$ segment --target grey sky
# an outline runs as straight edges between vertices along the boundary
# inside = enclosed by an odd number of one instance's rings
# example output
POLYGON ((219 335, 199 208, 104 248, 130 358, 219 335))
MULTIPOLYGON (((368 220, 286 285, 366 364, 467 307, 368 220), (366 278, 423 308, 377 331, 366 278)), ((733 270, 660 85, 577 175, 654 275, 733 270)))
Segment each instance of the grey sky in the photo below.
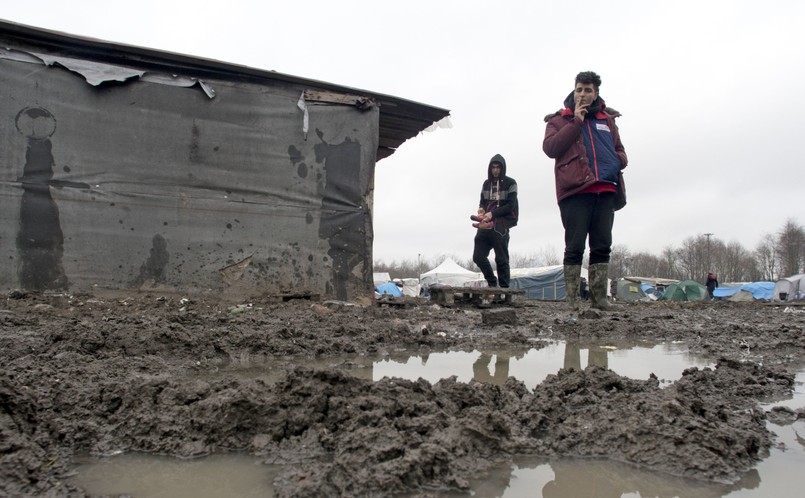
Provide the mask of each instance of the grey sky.
POLYGON ((657 2, 616 0, 563 2, 438 0, 309 2, 230 1, 219 3, 162 0, 120 4, 98 1, 67 2, 52 0, 25 2, 2 0, 2 19, 112 41, 231 62, 383 93, 452 110, 452 128, 422 134, 406 142, 393 156, 377 163, 374 259, 388 261, 450 254, 469 259, 474 233, 468 216, 475 211, 489 158, 500 152, 520 189, 521 224, 513 231, 510 252, 523 255, 562 251, 562 230, 554 193, 553 162, 541 152, 545 115, 560 108, 577 72, 591 69, 602 75, 601 97, 624 115, 617 121, 629 159, 626 177, 630 204, 616 215, 614 240, 632 250, 655 252, 705 232, 752 250, 764 234, 777 231, 789 217, 805 225, 805 157, 802 152, 805 61, 801 31, 805 18, 805 3, 796 0, 759 2, 735 0, 657 2))

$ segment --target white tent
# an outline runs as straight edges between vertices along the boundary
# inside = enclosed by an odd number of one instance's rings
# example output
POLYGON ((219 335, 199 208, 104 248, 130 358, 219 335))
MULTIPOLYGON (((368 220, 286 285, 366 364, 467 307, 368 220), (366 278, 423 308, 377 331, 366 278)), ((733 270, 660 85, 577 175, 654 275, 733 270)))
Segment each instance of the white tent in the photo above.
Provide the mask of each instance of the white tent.
POLYGON ((799 274, 779 279, 775 284, 772 294, 772 301, 786 301, 801 300, 805 299, 805 274, 799 274))
POLYGON ((384 283, 388 282, 392 280, 390 274, 387 272, 373 272, 373 281, 374 287, 384 283))
POLYGON ((475 272, 465 269, 449 258, 448 258, 435 268, 427 272, 420 275, 420 283, 423 288, 436 284, 458 287, 468 286, 473 281, 483 280, 483 275, 479 272, 475 272))
POLYGON ((403 278, 401 280, 403 285, 402 289, 404 296, 410 296, 415 297, 419 296, 420 290, 420 283, 418 279, 414 278, 403 278))

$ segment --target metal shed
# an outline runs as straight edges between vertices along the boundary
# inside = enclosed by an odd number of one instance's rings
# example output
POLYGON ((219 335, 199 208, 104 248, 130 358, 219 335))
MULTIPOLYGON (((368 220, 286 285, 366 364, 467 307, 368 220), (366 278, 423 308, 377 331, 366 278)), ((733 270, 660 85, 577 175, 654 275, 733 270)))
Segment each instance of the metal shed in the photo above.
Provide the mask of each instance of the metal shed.
POLYGON ((39 291, 158 290, 226 295, 305 294, 341 299, 372 295, 372 195, 375 163, 421 131, 450 114, 446 110, 385 95, 222 62, 96 40, 0 21, 0 156, 2 163, 0 182, 0 287, 39 291))

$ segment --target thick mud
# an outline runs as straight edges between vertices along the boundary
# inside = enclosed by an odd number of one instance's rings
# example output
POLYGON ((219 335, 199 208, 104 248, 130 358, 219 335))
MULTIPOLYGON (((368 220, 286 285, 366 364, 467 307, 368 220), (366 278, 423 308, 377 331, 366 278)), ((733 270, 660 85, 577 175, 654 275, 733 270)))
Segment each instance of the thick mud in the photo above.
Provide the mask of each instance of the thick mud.
POLYGON ((146 452, 189 458, 237 450, 286 467, 274 484, 278 497, 427 495, 434 490, 469 490, 470 482, 492 466, 523 455, 601 457, 675 475, 732 484, 767 455, 775 439, 766 427, 766 418, 805 419, 805 408, 764 412, 758 402, 791 393, 794 373, 805 366, 805 308, 753 303, 647 303, 620 305, 610 313, 588 312, 569 322, 562 303, 538 302, 486 310, 460 305, 447 308, 412 301, 403 306, 297 300, 276 303, 266 297, 238 303, 154 294, 127 295, 47 295, 12 292, 0 306, 0 496, 86 496, 67 480, 77 455, 146 452), (562 369, 532 389, 511 377, 503 385, 450 378, 434 383, 391 378, 374 381, 349 374, 349 369, 292 367, 273 383, 230 375, 222 366, 243 357, 274 356, 298 358, 300 364, 329 356, 352 355, 356 358, 412 352, 506 348, 538 348, 548 340, 683 341, 693 353, 712 357, 717 367, 685 370, 680 379, 661 388, 655 376, 636 381, 592 365, 583 370, 562 369))

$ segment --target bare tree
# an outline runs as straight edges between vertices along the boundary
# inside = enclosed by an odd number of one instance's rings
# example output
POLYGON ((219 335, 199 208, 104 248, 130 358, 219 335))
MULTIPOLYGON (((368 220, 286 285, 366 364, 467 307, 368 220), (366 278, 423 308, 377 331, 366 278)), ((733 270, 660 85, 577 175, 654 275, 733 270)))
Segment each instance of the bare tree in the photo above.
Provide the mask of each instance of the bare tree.
POLYGON ((721 282, 740 282, 751 281, 754 268, 754 260, 751 254, 742 246, 738 242, 733 242, 725 246, 722 244, 717 248, 715 270, 721 282))
POLYGON ((631 276, 631 253, 624 245, 614 245, 610 254, 609 273, 610 278, 614 280, 627 276, 631 276))
POLYGON ((630 266, 632 276, 640 276, 649 277, 653 276, 664 277, 668 274, 662 272, 662 261, 657 256, 644 252, 632 254, 630 266))
POLYGON ((707 247, 712 247, 712 242, 706 235, 699 235, 695 237, 690 237, 684 240, 681 247, 677 252, 678 258, 677 260, 681 279, 697 279, 701 280, 711 268, 709 268, 710 254, 707 247))
POLYGON ((671 246, 667 246, 663 250, 656 275, 662 277, 672 279, 680 279, 681 275, 679 270, 678 259, 678 251, 671 246))
POLYGON ((550 245, 544 245, 539 251, 539 261, 545 266, 550 266, 557 265, 562 263, 562 256, 563 254, 561 250, 557 250, 554 246, 550 245))
POLYGON ((782 274, 787 276, 805 272, 805 231, 802 226, 798 224, 790 218, 785 224, 779 234, 777 240, 777 250, 780 260, 782 274))
POLYGON ((759 280, 773 281, 777 280, 779 276, 779 263, 777 251, 777 245, 774 237, 770 234, 766 234, 756 247, 754 253, 755 262, 760 273, 759 280))
POLYGON ((388 272, 391 278, 419 278, 418 267, 418 262, 410 260, 393 261, 390 263, 386 263, 382 260, 374 261, 373 271, 377 273, 382 272, 388 272))
POLYGON ((551 266, 561 264, 561 259, 558 252, 553 246, 547 245, 536 251, 526 254, 511 253, 510 258, 510 266, 513 268, 521 268, 534 267, 551 266))
POLYGON ((541 266, 538 264, 534 264, 534 259, 532 255, 528 254, 523 254, 512 253, 510 256, 510 268, 523 268, 533 266, 541 266))

